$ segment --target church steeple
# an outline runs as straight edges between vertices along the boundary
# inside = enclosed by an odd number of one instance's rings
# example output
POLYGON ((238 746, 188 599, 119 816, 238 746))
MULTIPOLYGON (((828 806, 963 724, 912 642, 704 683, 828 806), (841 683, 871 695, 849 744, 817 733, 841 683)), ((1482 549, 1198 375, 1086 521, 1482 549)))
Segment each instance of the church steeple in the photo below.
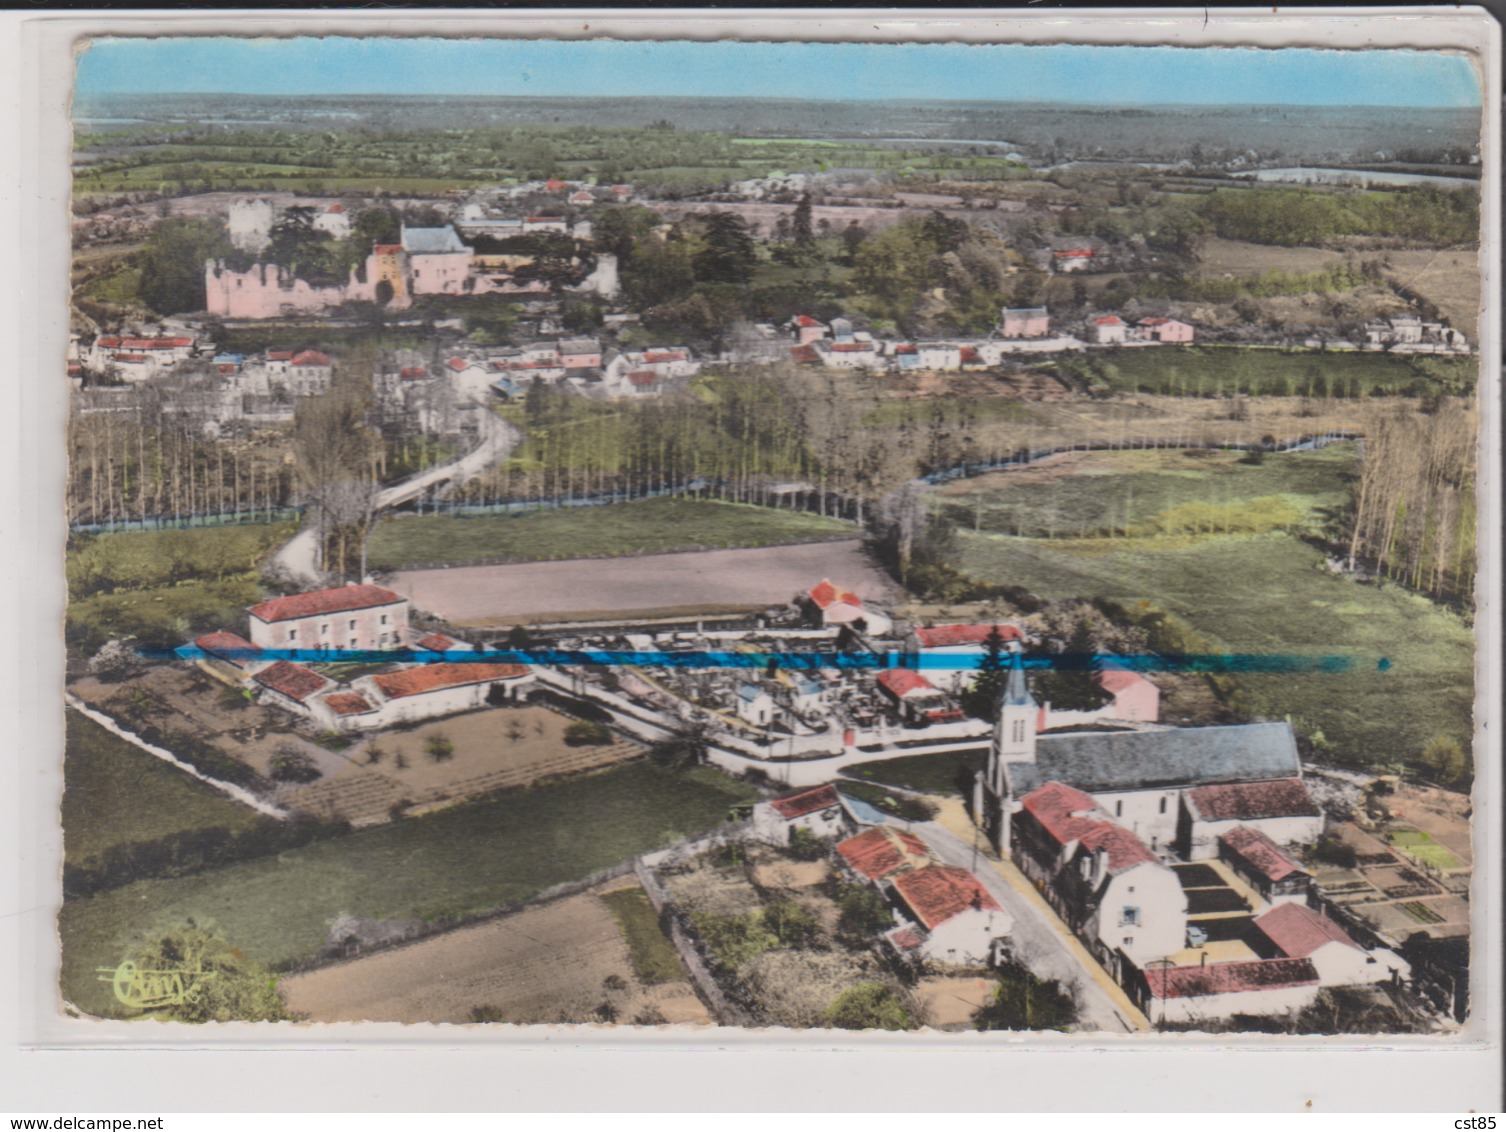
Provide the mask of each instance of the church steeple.
POLYGON ((1007 707, 1027 707, 1033 709, 1037 706, 1030 693, 1023 669, 1022 654, 1018 651, 1014 651, 1012 657, 1008 680, 1000 704, 1001 711, 1007 707))
POLYGON ((1038 707, 1031 694, 1024 670, 1021 653, 1017 651, 1012 654, 1008 678, 998 706, 998 715, 991 746, 989 774, 991 787, 999 794, 1004 793, 1003 766, 1009 763, 1034 762, 1035 754, 1038 707))

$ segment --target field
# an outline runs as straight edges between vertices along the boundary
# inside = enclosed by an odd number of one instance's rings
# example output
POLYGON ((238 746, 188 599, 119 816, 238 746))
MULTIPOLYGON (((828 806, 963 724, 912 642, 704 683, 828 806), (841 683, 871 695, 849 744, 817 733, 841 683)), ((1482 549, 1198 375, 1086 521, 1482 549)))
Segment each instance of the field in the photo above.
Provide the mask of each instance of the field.
POLYGON ((68 636, 91 650, 113 636, 134 635, 149 644, 181 644, 191 633, 232 626, 261 595, 256 572, 260 564, 296 530, 293 524, 275 523, 75 536, 65 557, 70 599, 67 616, 68 636))
POLYGON ((378 524, 369 545, 368 560, 374 570, 398 570, 417 565, 460 565, 487 559, 506 558, 521 561, 610 557, 648 552, 779 545, 818 540, 853 530, 852 524, 807 513, 716 501, 664 498, 608 505, 489 516, 420 516, 396 518, 378 524))
POLYGON ((674 948, 660 928, 658 916, 641 887, 633 886, 603 894, 602 899, 611 911, 627 944, 634 972, 641 981, 649 985, 684 979, 684 969, 674 948))
POLYGON ((114 846, 147 841, 186 831, 210 829, 241 830, 266 820, 185 773, 141 751, 80 714, 71 711, 66 714, 66 743, 64 751, 64 792, 61 809, 65 838, 65 861, 82 867, 114 846))
POLYGON ((1131 531, 1142 534, 1199 532, 1211 524, 1221 530, 1244 523, 1246 529, 1271 518, 1293 528, 1321 522, 1326 511, 1344 505, 1356 473, 1357 445, 1343 442, 1312 452, 1265 455, 1259 464, 1242 463, 1243 453, 1228 451, 1178 450, 1066 453, 1024 467, 963 480, 945 486, 937 493, 942 513, 957 526, 977 531, 1038 538, 1131 531))
POLYGON ((1358 398, 1384 393, 1464 392, 1473 389, 1478 377, 1479 360, 1471 357, 1433 357, 1362 352, 1332 352, 1234 347, 1173 346, 1165 347, 1112 349, 1085 356, 1063 357, 1048 365, 1048 370, 1112 389, 1195 397, 1222 397, 1235 395, 1358 398))
POLYGON ((985 766, 988 750, 981 746, 975 750, 904 757, 849 765, 842 771, 845 776, 871 782, 896 786, 922 792, 945 795, 959 794, 959 784, 964 774, 970 776, 985 766))
POLYGON ((1318 271, 1344 259, 1343 252, 1311 247, 1278 247, 1209 236, 1202 244, 1199 260, 1199 274, 1213 276, 1257 276, 1268 272, 1301 273, 1318 271))
POLYGON ((1390 274, 1397 283, 1412 288, 1434 304, 1454 327, 1462 331, 1473 341, 1477 341, 1481 296, 1480 260, 1478 251, 1442 250, 1405 250, 1388 252, 1385 257, 1391 265, 1390 274))
POLYGON ((1416 760, 1431 737, 1447 734, 1468 748, 1472 732, 1474 642, 1469 627, 1458 616, 1396 586, 1366 585, 1322 571, 1323 553, 1295 537, 1277 533, 1255 536, 1208 536, 1166 540, 1034 540, 961 532, 960 568, 977 577, 1025 588, 1046 598, 1105 597, 1132 606, 1149 598, 1219 646, 1237 653, 1273 655, 1344 655, 1353 661, 1349 672, 1243 675, 1237 677, 1256 711, 1269 719, 1287 717, 1321 744, 1321 757, 1368 768, 1416 760))
POLYGON ((672 948, 659 937, 673 965, 663 978, 640 978, 631 935, 626 942, 613 913, 623 898, 642 897, 642 889, 617 887, 616 891, 579 894, 393 950, 283 979, 280 986, 290 1012, 316 1022, 361 1021, 468 1023, 479 1020, 524 1024, 623 1022, 711 1023, 711 1019, 685 979, 672 948))
POLYGON ((1449 870, 1460 868, 1462 863, 1445 847, 1441 845, 1429 834, 1415 830, 1400 830, 1391 832, 1387 835, 1390 843, 1408 855, 1436 869, 1449 870))
POLYGON ((174 880, 142 882, 64 905, 58 922, 63 943, 62 995, 86 1013, 113 1016, 118 1012, 106 985, 95 981, 95 967, 113 967, 154 934, 192 918, 263 964, 284 966, 315 956, 324 944, 330 926, 338 916, 435 919, 475 913, 523 900, 552 885, 574 879, 724 822, 731 804, 750 800, 753 791, 709 769, 677 774, 636 764, 361 831, 266 858, 174 880))
POLYGON ((668 615, 674 611, 729 612, 783 605, 827 576, 864 597, 879 597, 889 584, 865 556, 856 540, 802 546, 660 555, 639 558, 413 571, 393 574, 386 584, 421 608, 457 625, 502 625, 557 620, 581 620, 618 615, 668 615))

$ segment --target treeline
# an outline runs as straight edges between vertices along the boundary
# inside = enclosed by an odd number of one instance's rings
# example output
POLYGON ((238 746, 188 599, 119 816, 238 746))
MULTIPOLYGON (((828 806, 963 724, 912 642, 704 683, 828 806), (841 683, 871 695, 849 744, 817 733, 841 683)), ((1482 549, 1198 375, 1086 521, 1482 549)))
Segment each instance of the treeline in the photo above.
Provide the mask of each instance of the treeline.
POLYGON ((69 596, 76 601, 97 594, 143 590, 195 580, 216 580, 254 573, 265 557, 293 534, 288 524, 260 524, 203 529, 111 534, 105 538, 77 533, 69 538, 66 563, 69 596))
POLYGON ((1336 237, 1371 236, 1395 239, 1432 248, 1475 243, 1480 237, 1479 193, 1474 187, 1446 190, 1428 186, 1382 192, 1323 191, 1295 188, 1266 188, 1218 190, 1199 201, 1199 210, 1220 237, 1278 246, 1315 246, 1336 237))
POLYGON ((1478 414, 1470 403, 1446 401, 1429 414, 1402 412, 1375 420, 1365 439, 1359 484, 1355 487, 1348 552, 1351 560, 1372 560, 1383 575, 1438 598, 1470 603, 1475 589, 1477 540, 1476 453, 1478 414))
POLYGON ((64 899, 77 899, 145 879, 180 877, 235 863, 275 855, 349 832, 348 822, 325 822, 301 815, 285 822, 263 817, 245 829, 204 828, 180 831, 150 840, 133 841, 115 845, 80 864, 65 863, 63 873, 64 899))
POLYGON ((134 388, 114 411, 72 414, 66 427, 70 463, 67 502, 70 525, 99 524, 142 519, 280 509, 289 505, 293 491, 292 470, 284 459, 287 449, 276 434, 228 442, 210 438, 193 413, 165 411, 163 392, 148 384, 134 388))

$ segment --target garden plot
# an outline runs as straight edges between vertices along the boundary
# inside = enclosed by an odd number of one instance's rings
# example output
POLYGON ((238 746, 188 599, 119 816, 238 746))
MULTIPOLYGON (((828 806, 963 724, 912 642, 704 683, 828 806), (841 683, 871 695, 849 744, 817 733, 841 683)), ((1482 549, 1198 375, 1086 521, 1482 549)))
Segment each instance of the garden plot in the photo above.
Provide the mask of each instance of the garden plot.
POLYGON ((712 1019, 683 980, 648 985, 638 977, 617 921, 598 891, 565 898, 389 951, 283 979, 279 986, 290 1011, 318 1022, 361 1021, 465 1023, 483 1021, 523 1024, 624 1022, 655 1024, 667 1022, 710 1023, 712 1019))

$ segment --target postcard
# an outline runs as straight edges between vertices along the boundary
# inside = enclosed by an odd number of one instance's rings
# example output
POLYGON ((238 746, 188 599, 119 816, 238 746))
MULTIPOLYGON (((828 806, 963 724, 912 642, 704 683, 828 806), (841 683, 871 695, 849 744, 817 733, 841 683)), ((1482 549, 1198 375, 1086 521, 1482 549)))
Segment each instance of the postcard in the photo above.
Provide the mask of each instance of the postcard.
POLYGON ((1478 899, 1500 879, 1483 865, 1478 596, 1498 515, 1480 450, 1496 409, 1485 375, 1496 345, 1482 266, 1493 253, 1483 61, 1464 44, 1367 49, 1111 43, 517 37, 502 25, 463 36, 95 34, 77 44, 71 118, 71 265, 66 366, 66 654, 57 1010, 80 1023, 251 1023, 292 1042, 340 1022, 502 1037, 520 1027, 693 1036, 707 1029, 1110 1042, 1366 1037, 1442 1047, 1478 1036, 1478 899))

